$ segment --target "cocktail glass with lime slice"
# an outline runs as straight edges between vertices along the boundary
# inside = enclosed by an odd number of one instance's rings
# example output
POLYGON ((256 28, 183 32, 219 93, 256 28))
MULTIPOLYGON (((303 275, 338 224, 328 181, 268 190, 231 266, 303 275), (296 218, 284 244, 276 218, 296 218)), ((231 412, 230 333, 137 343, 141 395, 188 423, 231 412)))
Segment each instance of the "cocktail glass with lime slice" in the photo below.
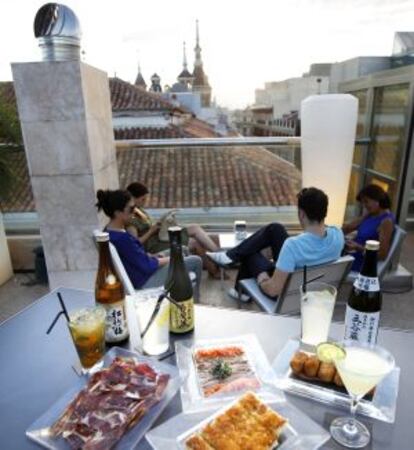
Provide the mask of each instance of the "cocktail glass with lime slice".
POLYGON ((332 359, 347 390, 351 398, 350 416, 336 418, 332 423, 330 429, 332 437, 343 446, 350 448, 359 448, 364 447, 370 442, 370 434, 365 425, 355 419, 355 415, 358 404, 362 397, 377 385, 393 368, 395 364, 394 358, 388 351, 377 345, 363 344, 353 341, 347 341, 342 344, 344 351, 343 353, 334 351, 332 355, 332 359))

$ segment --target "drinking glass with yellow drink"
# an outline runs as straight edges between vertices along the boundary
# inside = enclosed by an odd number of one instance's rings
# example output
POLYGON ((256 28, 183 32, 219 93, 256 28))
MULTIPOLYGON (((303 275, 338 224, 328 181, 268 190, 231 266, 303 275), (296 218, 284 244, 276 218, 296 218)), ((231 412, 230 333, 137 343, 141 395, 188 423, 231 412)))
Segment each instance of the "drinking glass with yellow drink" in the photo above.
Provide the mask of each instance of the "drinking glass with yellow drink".
POLYGON ((366 344, 362 344, 355 341, 346 341, 340 346, 335 344, 327 343, 320 344, 317 349, 318 358, 326 362, 333 362, 351 398, 350 416, 336 418, 331 424, 330 429, 332 437, 343 446, 350 448, 361 448, 366 446, 370 440, 370 433, 364 424, 355 419, 355 414, 359 401, 370 391, 394 368, 395 362, 393 356, 386 350, 378 345, 366 344))
POLYGON ((89 373, 101 367, 103 363, 103 358, 105 351, 105 323, 106 313, 104 307, 97 307, 80 309, 70 313, 69 318, 68 326, 77 352, 82 366, 82 373, 89 373))

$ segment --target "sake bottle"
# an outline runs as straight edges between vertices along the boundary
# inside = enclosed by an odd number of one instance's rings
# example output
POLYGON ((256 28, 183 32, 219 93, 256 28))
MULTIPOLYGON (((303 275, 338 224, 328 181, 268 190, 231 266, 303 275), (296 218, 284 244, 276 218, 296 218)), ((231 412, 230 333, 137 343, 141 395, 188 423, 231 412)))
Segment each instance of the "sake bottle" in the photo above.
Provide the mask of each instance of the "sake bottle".
POLYGON ((123 286, 115 271, 110 254, 109 245, 109 234, 106 232, 100 232, 95 235, 99 250, 99 262, 95 285, 95 302, 105 308, 106 312, 105 341, 110 344, 124 341, 129 337, 129 333, 125 311, 125 296, 123 286))
POLYGON ((168 229, 170 246, 170 263, 169 272, 165 284, 165 288, 168 292, 170 297, 176 304, 171 303, 170 308, 170 332, 180 334, 191 332, 194 328, 194 305, 192 284, 188 272, 184 263, 181 238, 182 232, 182 227, 174 226, 168 229))
POLYGON ((345 339, 351 339, 363 343, 375 344, 377 339, 382 301, 380 286, 377 274, 377 255, 379 248, 379 241, 368 240, 365 245, 365 253, 362 268, 354 283, 353 288, 346 307, 345 326, 345 339))

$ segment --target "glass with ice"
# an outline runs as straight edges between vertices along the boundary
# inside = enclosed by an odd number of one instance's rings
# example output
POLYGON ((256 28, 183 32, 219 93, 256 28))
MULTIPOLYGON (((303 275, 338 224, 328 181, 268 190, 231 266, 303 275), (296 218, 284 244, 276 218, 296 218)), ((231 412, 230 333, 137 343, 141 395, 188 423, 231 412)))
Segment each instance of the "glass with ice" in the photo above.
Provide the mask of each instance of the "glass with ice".
POLYGON ((161 302, 155 318, 147 330, 146 329, 157 306, 157 302, 160 296, 163 292, 163 288, 155 288, 153 289, 146 289, 136 292, 134 299, 134 304, 138 323, 141 335, 146 330, 145 334, 142 337, 142 348, 144 352, 149 355, 159 355, 165 353, 169 348, 169 302, 165 297, 161 302))
POLYGON ((88 373, 93 372, 101 367, 103 363, 103 358, 105 351, 105 325, 106 313, 104 307, 97 307, 80 309, 70 313, 69 318, 68 326, 82 366, 82 373, 88 373))
POLYGON ((306 293, 301 285, 301 315, 302 335, 301 339, 304 344, 315 346, 322 342, 327 341, 330 326, 337 293, 335 286, 320 282, 311 282, 306 284, 306 293))

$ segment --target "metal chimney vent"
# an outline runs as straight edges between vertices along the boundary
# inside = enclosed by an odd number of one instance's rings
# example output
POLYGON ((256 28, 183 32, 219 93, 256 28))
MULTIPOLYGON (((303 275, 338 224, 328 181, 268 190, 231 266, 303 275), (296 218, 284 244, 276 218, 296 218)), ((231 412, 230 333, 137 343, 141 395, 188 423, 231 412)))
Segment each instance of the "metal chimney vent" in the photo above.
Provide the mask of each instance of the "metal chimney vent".
POLYGON ((78 19, 74 12, 66 6, 56 3, 49 3, 42 6, 37 12, 34 23, 34 33, 39 42, 42 53, 42 57, 44 61, 67 61, 80 60, 80 45, 81 31, 78 19))

